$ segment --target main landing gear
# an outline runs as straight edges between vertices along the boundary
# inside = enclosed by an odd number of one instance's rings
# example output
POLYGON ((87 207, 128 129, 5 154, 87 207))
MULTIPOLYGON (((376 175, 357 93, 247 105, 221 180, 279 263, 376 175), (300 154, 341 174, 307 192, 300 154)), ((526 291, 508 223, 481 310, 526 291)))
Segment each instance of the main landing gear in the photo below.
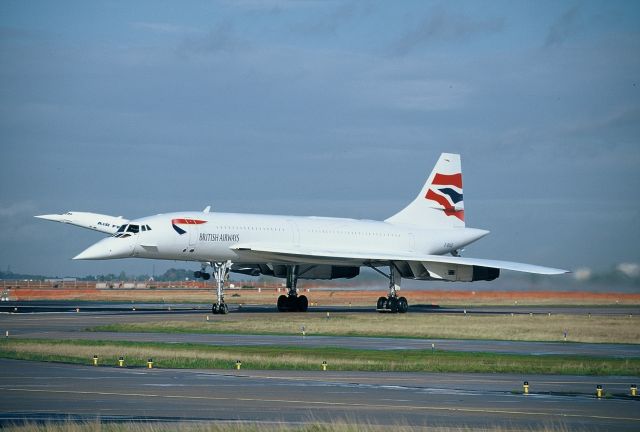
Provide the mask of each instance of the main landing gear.
POLYGON ((397 291, 400 291, 401 276, 396 266, 392 262, 390 265, 390 274, 387 276, 379 270, 374 267, 371 267, 389 279, 389 292, 387 297, 379 297, 376 306, 376 310, 381 313, 385 312, 396 313, 406 313, 409 307, 407 299, 404 297, 398 297, 397 291))
POLYGON ((302 295, 298 296, 297 289, 298 271, 299 267, 296 265, 287 266, 287 280, 286 284, 288 291, 288 295, 280 295, 277 301, 277 307, 279 312, 306 312, 308 308, 308 300, 306 296, 302 295))
MULTIPOLYGON (((230 269, 232 265, 232 261, 227 261, 225 262, 219 262, 211 264, 213 268, 213 275, 216 281, 216 302, 212 306, 212 314, 228 314, 228 307, 224 301, 224 283, 228 280, 230 269)), ((194 277, 206 280, 210 279, 210 275, 205 270, 209 263, 202 263, 202 270, 194 272, 194 277)))

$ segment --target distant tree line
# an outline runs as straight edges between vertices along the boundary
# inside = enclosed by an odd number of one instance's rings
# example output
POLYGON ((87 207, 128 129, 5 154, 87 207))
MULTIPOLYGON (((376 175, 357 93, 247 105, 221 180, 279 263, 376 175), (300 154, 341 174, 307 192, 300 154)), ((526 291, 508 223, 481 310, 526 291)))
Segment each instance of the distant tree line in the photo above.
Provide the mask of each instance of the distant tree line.
MULTIPOLYGON (((588 277, 583 280, 570 280, 574 283, 605 284, 616 284, 630 286, 640 286, 640 275, 631 274, 627 274, 615 268, 609 270, 591 273, 588 277)), ((149 281, 152 277, 147 274, 132 275, 122 271, 117 275, 113 273, 97 275, 90 275, 76 278, 80 281, 96 281, 100 282, 121 281, 149 281)), ((170 268, 162 274, 154 276, 152 280, 161 281, 176 281, 180 280, 193 279, 193 270, 170 268)), ((0 280, 37 280, 41 281, 47 279, 61 279, 61 276, 51 276, 17 273, 8 270, 6 271, 0 271, 0 280)), ((271 282, 278 281, 279 279, 267 276, 260 276, 257 278, 242 276, 242 279, 247 279, 256 280, 259 282, 271 282)), ((540 278, 536 275, 526 275, 510 274, 509 277, 518 278, 528 278, 534 282, 540 278)), ((361 275, 360 280, 368 278, 374 278, 378 276, 373 274, 367 274, 366 272, 361 275)))
MULTIPOLYGON (((145 281, 150 280, 152 276, 145 274, 136 275, 128 274, 122 270, 118 275, 112 273, 104 275, 97 275, 95 276, 91 275, 77 279, 84 281, 98 281, 102 282, 109 281, 145 281)), ((162 274, 154 276, 152 280, 161 281, 172 281, 189 279, 193 279, 193 270, 177 269, 171 268, 162 274)))

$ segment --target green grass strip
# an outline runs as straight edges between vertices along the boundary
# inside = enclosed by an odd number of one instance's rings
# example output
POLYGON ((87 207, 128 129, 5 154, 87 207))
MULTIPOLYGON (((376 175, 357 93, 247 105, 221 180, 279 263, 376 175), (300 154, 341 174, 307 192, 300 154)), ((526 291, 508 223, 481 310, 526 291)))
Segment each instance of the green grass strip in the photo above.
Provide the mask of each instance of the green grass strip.
POLYGON ((9 339, 0 341, 0 357, 8 358, 81 364, 91 364, 93 355, 98 354, 100 365, 116 366, 119 355, 124 357, 127 366, 146 366, 147 358, 153 358, 154 367, 166 368, 233 369, 237 360, 242 360, 242 369, 265 370, 321 370, 323 360, 327 362, 329 370, 394 372, 450 372, 597 375, 640 375, 640 358, 622 359, 551 355, 522 355, 421 350, 365 350, 361 349, 272 346, 213 346, 184 343, 177 344, 144 342, 25 339, 9 339))

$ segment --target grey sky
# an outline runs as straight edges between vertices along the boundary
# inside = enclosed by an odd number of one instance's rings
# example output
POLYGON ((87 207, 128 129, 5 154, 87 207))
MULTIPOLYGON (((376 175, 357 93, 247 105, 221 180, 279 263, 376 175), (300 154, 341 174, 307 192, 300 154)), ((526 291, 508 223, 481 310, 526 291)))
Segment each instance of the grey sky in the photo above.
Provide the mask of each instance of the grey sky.
MULTIPOLYGON (((208 2, 49 2, 0 2, 0 126, 3 162, 0 177, 0 266, 23 272, 69 275, 118 271, 151 272, 153 262, 132 260, 116 262, 74 262, 69 259, 102 236, 95 233, 36 220, 32 215, 77 210, 135 217, 174 210, 198 210, 210 204, 218 211, 325 215, 381 219, 393 214, 415 196, 441 151, 462 153, 467 225, 491 230, 493 234, 467 249, 467 256, 510 259, 552 266, 606 268, 620 262, 639 262, 640 222, 640 4, 636 2, 426 2, 240 1, 208 2)), ((157 270, 186 263, 156 263, 157 270)))

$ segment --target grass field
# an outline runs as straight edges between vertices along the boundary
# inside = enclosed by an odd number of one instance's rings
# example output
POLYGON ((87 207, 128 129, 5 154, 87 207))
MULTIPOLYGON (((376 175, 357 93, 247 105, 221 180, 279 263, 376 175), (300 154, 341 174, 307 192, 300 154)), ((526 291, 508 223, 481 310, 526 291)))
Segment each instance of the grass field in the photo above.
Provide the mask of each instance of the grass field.
POLYGON ((426 338, 479 339, 532 341, 563 341, 565 331, 569 342, 622 343, 640 344, 640 316, 605 316, 549 315, 545 314, 529 315, 429 314, 408 314, 398 315, 371 313, 331 313, 328 319, 325 313, 294 314, 249 314, 209 315, 209 321, 202 315, 191 315, 168 321, 114 324, 91 328, 92 331, 198 333, 275 334, 301 334, 303 325, 306 335, 380 336, 426 338))
POLYGON ((325 360, 330 370, 397 372, 459 372, 592 375, 640 375, 640 359, 622 359, 551 355, 545 356, 475 353, 422 350, 369 350, 322 347, 316 348, 269 346, 206 346, 195 344, 144 343, 134 342, 5 339, 0 342, 0 357, 30 360, 63 362, 81 364, 91 364, 93 355, 97 355, 101 365, 115 366, 119 356, 123 356, 128 366, 146 366, 147 358, 152 358, 155 366, 165 368, 234 369, 237 360, 241 360, 243 368, 259 370, 320 370, 325 360))

